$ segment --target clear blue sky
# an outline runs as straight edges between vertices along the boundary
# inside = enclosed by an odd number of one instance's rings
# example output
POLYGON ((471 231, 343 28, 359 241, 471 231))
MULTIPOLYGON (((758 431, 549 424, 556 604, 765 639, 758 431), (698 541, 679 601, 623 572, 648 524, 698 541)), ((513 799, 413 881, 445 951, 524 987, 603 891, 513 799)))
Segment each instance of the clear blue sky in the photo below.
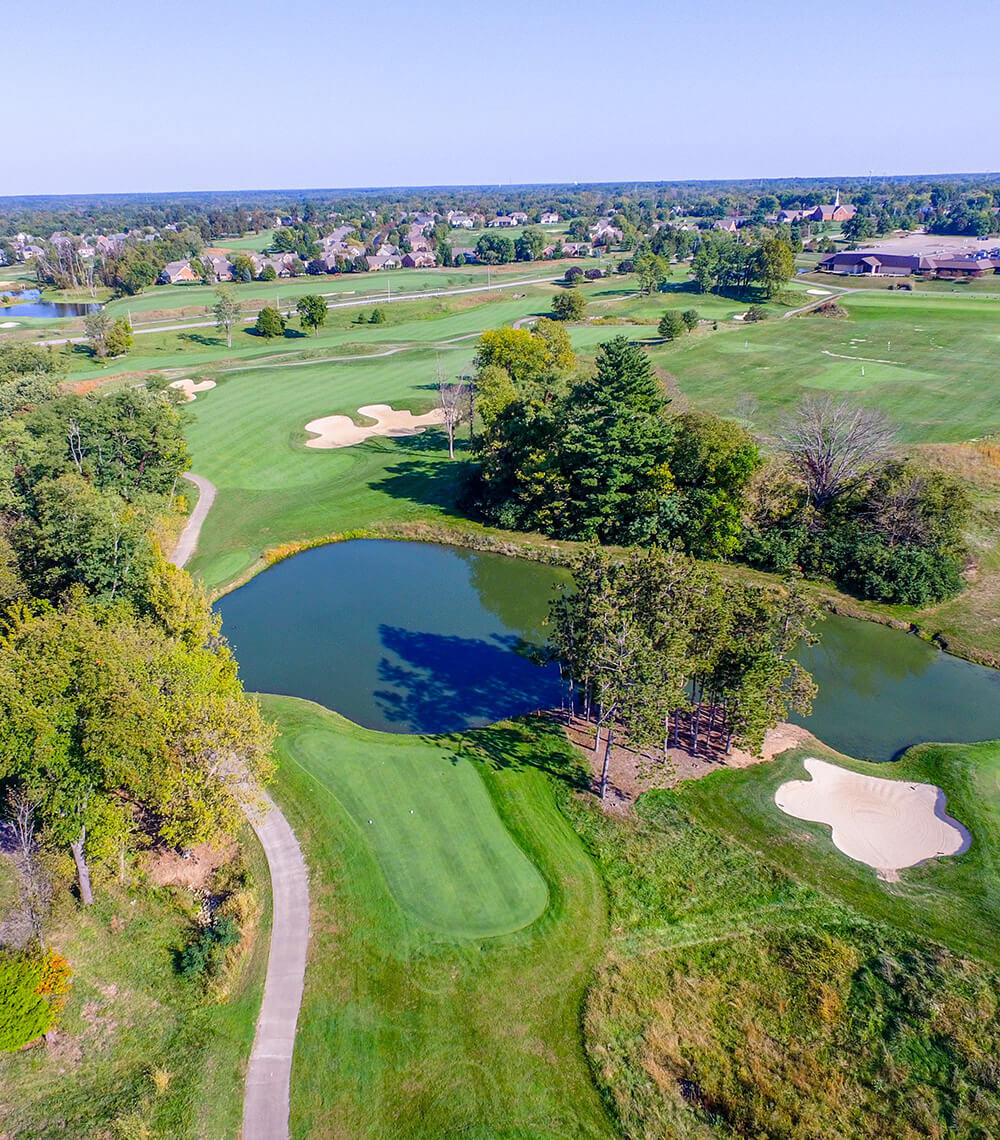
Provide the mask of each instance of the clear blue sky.
POLYGON ((53 0, 5 5, 0 194, 763 177, 973 171, 996 168, 997 67, 987 5, 932 3, 928 0, 848 0, 844 2, 692 0, 562 0, 485 3, 314 0, 215 2, 211 0, 53 0))

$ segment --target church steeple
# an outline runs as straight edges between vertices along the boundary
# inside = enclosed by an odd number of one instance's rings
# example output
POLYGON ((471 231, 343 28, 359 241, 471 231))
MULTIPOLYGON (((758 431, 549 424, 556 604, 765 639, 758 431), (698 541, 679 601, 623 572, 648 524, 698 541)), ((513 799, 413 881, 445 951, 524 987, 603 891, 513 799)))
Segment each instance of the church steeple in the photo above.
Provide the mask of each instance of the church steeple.
POLYGON ((838 187, 836 194, 834 202, 835 207, 840 207, 840 193, 838 187))

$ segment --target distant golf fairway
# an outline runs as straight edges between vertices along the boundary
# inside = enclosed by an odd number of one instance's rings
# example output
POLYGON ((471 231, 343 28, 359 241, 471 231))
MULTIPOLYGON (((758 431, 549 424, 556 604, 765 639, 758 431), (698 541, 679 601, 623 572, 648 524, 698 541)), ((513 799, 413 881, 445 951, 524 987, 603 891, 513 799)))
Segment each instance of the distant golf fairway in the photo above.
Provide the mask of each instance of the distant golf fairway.
POLYGON ((394 735, 368 731, 332 714, 317 717, 317 725, 285 738, 285 760, 300 766, 323 792, 337 797, 375 854, 395 902, 411 917, 434 930, 456 937, 480 938, 513 932, 536 920, 545 908, 549 894, 543 879, 503 826, 480 778, 471 764, 432 738, 394 735))

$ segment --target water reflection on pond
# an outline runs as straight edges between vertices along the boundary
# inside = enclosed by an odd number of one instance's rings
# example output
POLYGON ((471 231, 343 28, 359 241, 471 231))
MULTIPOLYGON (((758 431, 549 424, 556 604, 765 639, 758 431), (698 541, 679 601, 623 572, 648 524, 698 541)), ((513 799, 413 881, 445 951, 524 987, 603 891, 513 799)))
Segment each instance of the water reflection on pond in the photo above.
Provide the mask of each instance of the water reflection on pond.
MULTIPOLYGON (((277 565, 218 603, 247 688, 296 695, 319 702, 368 727, 399 732, 442 732, 480 725, 559 701, 558 671, 533 664, 525 654, 525 645, 541 643, 548 598, 565 572, 527 561, 420 543, 357 540, 311 550, 277 565)), ((799 653, 821 687, 812 716, 801 721, 830 746, 858 757, 885 760, 910 744, 926 740, 968 741, 1000 737, 1000 673, 953 658, 909 635, 877 625, 832 616, 821 624, 822 643, 799 653)))

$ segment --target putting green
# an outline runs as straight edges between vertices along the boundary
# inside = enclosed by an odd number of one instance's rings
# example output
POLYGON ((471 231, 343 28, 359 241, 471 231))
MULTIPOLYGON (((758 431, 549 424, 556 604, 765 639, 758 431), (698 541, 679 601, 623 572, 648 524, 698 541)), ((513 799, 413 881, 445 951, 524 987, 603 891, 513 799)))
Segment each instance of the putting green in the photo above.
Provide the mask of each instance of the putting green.
POLYGON ((945 380, 941 375, 900 365, 850 359, 836 360, 829 358, 834 361, 818 375, 805 377, 800 380, 801 386, 829 391, 864 391, 870 387, 884 383, 911 384, 936 384, 945 380))
POLYGON ((319 706, 309 705, 315 715, 300 725, 286 726, 279 748, 284 762, 302 767, 313 780, 317 795, 332 794, 354 821, 378 862, 394 900, 407 915, 440 934, 471 939, 507 934, 529 925, 543 913, 549 900, 545 881, 505 828, 474 765, 443 744, 426 737, 397 736, 363 729, 330 712, 320 715, 319 706))

